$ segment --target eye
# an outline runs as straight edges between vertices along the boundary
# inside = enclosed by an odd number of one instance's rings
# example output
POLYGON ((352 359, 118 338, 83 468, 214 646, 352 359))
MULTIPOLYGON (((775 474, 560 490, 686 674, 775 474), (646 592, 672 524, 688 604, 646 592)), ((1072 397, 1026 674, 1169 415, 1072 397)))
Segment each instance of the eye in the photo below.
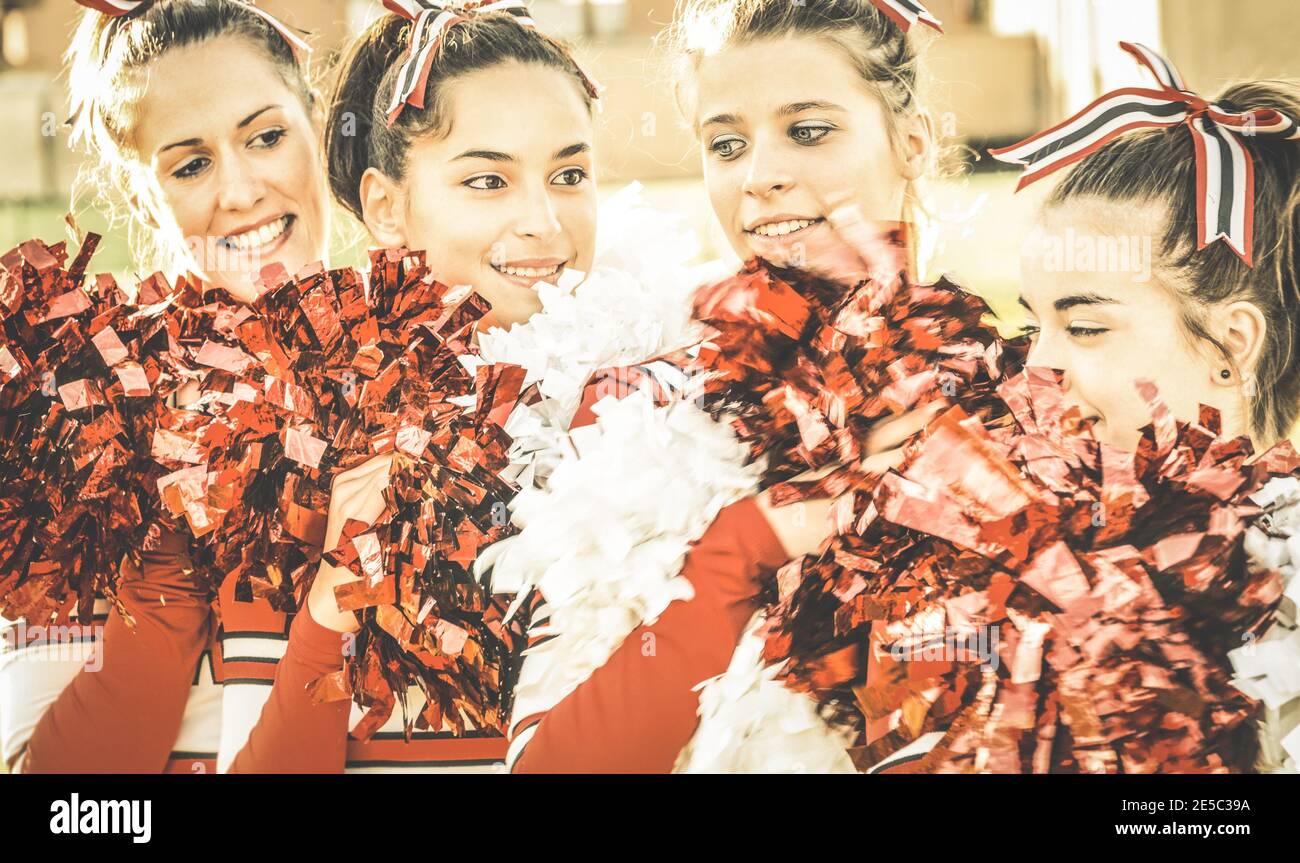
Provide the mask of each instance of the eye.
POLYGON ((172 176, 181 179, 188 179, 196 176, 206 168, 209 161, 206 157, 198 157, 184 163, 176 170, 172 172, 172 176))
POLYGON ((461 184, 474 189, 483 190, 497 190, 505 188, 507 184, 504 179, 500 175, 492 174, 473 176, 461 184))
POLYGON ((1108 328, 1094 324, 1080 324, 1072 322, 1066 329, 1071 337, 1084 338, 1094 337, 1109 331, 1108 328))
POLYGON ((725 160, 733 159, 742 150, 745 145, 744 139, 734 135, 722 135, 712 140, 709 145, 710 152, 725 160))
POLYGON ((566 186, 576 186, 582 183, 588 176, 585 169, 578 167, 570 167, 557 172, 551 179, 551 183, 566 186))
POLYGON ((260 148, 270 149, 276 147, 288 133, 285 129, 277 127, 265 130, 257 135, 251 140, 260 148))
POLYGON ((1032 339, 1036 337, 1040 333, 1040 328, 1038 324, 1033 322, 1026 322, 1021 329, 1020 336, 1032 339))
POLYGON ((834 129, 832 125, 820 122, 806 122, 793 125, 788 134, 791 139, 802 145, 809 145, 817 143, 834 129))

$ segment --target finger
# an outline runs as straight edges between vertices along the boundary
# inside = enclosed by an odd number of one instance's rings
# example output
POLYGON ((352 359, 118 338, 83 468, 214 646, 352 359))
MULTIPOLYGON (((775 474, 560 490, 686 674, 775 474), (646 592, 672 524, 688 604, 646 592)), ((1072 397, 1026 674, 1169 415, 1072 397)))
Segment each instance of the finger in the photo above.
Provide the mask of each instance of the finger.
POLYGON ((367 478, 382 472, 390 470, 396 455, 395 451, 390 451, 375 456, 363 463, 344 473, 359 478, 367 478))
POLYGON ((947 401, 940 400, 908 412, 899 417, 884 421, 874 426, 867 438, 867 452, 873 454, 895 448, 924 428, 937 416, 948 408, 947 401))
POLYGON ((858 268, 879 282, 891 279, 906 268, 905 249, 890 238, 891 232, 897 228, 897 221, 868 218, 847 190, 837 190, 820 198, 818 202, 833 232, 843 244, 852 249, 858 259, 858 268))
POLYGON ((905 449, 900 447, 884 452, 878 453, 865 459, 861 464, 862 470, 866 473, 876 475, 884 474, 892 469, 897 469, 903 462, 905 455, 905 449))
POLYGON ((830 211, 828 221, 838 237, 858 255, 864 268, 875 281, 886 282, 893 279, 906 268, 905 247, 891 239, 890 231, 897 227, 894 223, 867 220, 856 203, 830 211))
POLYGON ((363 484, 352 486, 346 489, 343 494, 332 497, 330 507, 341 515, 370 523, 380 514, 386 504, 383 493, 390 483, 390 477, 386 474, 376 474, 363 484), (372 517, 364 517, 373 512, 372 517))
POLYGON ((391 467, 395 453, 389 452, 374 457, 361 464, 340 473, 336 475, 332 488, 336 492, 345 486, 350 486, 367 482, 373 476, 382 471, 386 473, 391 467))

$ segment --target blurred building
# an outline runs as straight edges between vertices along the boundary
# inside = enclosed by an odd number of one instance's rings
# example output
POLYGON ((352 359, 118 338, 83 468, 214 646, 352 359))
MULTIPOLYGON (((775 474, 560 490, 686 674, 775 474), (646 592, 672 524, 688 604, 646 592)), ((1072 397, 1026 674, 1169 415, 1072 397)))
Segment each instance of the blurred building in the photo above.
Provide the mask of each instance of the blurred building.
MULTIPOLYGON (((1121 37, 1155 44, 1174 58, 1193 85, 1208 93, 1228 79, 1253 75, 1300 76, 1296 6, 1288 0, 926 0, 945 25, 945 36, 929 40, 928 55, 934 79, 932 102, 942 129, 957 142, 984 144, 1008 141, 1033 131, 1093 98, 1102 88, 1142 80, 1131 60, 1114 46, 1121 37)), ((608 89, 599 148, 605 178, 689 177, 699 173, 694 141, 682 126, 671 96, 668 74, 650 43, 672 16, 673 0, 535 0, 530 4, 541 26, 576 43, 596 76, 608 89)), ((66 103, 59 75, 62 55, 79 8, 70 0, 0 0, 0 112, 6 131, 0 138, 0 200, 62 199, 76 167, 62 128, 66 103)), ((347 39, 381 8, 377 0, 262 0, 265 7, 312 35, 319 65, 325 67, 347 39)))

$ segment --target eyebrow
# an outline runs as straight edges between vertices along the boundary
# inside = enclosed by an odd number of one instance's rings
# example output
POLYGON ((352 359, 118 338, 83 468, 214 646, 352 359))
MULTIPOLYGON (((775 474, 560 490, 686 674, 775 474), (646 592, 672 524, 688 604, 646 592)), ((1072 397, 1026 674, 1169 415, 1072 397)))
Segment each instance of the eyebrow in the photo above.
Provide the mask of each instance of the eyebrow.
MULTIPOLYGON (((171 149, 196 146, 202 143, 202 138, 189 138, 169 144, 160 148, 157 152, 158 156, 171 149)), ((277 104, 271 104, 261 108, 246 117, 238 123, 236 129, 242 129, 246 127, 256 120, 259 116, 268 111, 282 107, 277 104)))
MULTIPOLYGON (((482 159, 495 162, 504 162, 515 163, 519 161, 516 156, 499 151, 476 149, 472 149, 462 152, 450 161, 455 161, 463 159, 482 159)), ((591 150, 589 143, 575 143, 560 149, 552 156, 552 160, 558 160, 568 158, 591 150)))
POLYGON ((817 100, 788 103, 777 110, 778 116, 788 116, 808 110, 826 110, 843 111, 847 110, 838 104, 817 100))
POLYGON ((701 128, 705 126, 716 124, 727 125, 737 125, 741 122, 739 115, 728 113, 722 113, 709 118, 701 123, 701 128))
POLYGON ((557 160, 569 158, 590 151, 590 145, 586 143, 575 143, 561 149, 554 154, 553 160, 557 160))
POLYGON ((277 104, 270 104, 254 112, 245 118, 238 124, 237 128, 241 129, 246 127, 262 114, 273 109, 282 107, 277 104))
MULTIPOLYGON (((835 103, 818 100, 810 100, 790 103, 779 107, 776 114, 783 117, 794 115, 809 110, 830 110, 843 112, 847 110, 835 103)), ((736 125, 740 123, 740 115, 729 113, 722 113, 711 117, 701 123, 701 128, 712 124, 731 125, 736 125)))
MULTIPOLYGON (((1057 299, 1053 304, 1053 308, 1059 312, 1080 306, 1092 306, 1116 304, 1120 301, 1093 293, 1071 295, 1057 299)), ((1023 308, 1032 313, 1034 312, 1022 295, 1017 301, 1023 308)))

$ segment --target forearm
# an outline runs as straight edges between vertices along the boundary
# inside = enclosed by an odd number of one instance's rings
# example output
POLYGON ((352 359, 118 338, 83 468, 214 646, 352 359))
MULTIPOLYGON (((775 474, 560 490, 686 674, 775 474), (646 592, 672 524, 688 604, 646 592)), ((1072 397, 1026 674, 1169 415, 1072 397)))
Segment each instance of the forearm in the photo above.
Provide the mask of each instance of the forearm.
POLYGON ((343 668, 345 646, 350 643, 351 636, 323 626, 315 620, 310 608, 298 613, 291 626, 288 647, 277 668, 271 694, 247 742, 228 771, 232 773, 341 773, 344 767, 347 745, 347 724, 350 700, 314 704, 309 688, 317 679, 343 668))
POLYGON ((692 736, 698 722, 697 684, 726 670, 738 640, 755 609, 759 573, 785 562, 786 553, 752 501, 744 501, 725 510, 685 561, 682 573, 693 585, 695 598, 670 605, 656 623, 636 628, 603 666, 542 717, 525 717, 516 725, 515 736, 530 736, 513 765, 514 772, 606 772, 669 773, 678 754, 692 736))
POLYGON ((39 720, 28 742, 22 770, 28 773, 157 773, 165 768, 190 694, 193 675, 210 636, 211 613, 206 594, 191 581, 185 536, 169 531, 158 551, 145 553, 140 577, 124 579, 117 593, 136 624, 133 630, 114 608, 109 613, 98 644, 96 661, 80 671, 39 720))

